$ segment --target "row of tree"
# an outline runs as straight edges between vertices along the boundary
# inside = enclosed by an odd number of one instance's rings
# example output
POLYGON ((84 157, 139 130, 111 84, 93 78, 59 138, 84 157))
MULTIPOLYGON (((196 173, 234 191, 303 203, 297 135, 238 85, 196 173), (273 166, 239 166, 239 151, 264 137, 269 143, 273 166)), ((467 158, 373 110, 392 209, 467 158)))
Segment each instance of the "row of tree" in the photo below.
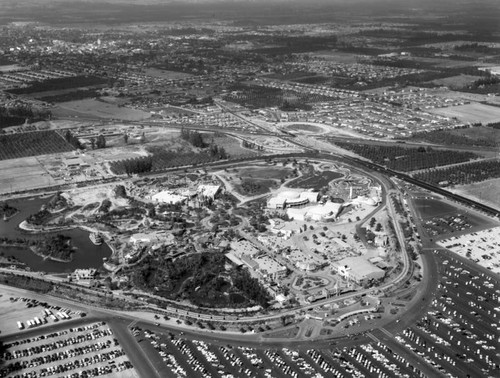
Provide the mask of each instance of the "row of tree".
POLYGON ((500 141, 495 140, 494 138, 490 139, 478 138, 479 139, 472 138, 464 134, 457 135, 451 131, 443 130, 432 130, 434 131, 416 133, 409 137, 404 139, 411 140, 423 141, 436 144, 449 145, 479 146, 486 147, 496 147, 500 145, 500 141))
POLYGON ((479 157, 475 154, 470 152, 462 152, 450 150, 435 150, 429 147, 426 148, 422 147, 416 148, 380 145, 353 144, 346 142, 334 142, 340 147, 349 150, 376 163, 398 171, 410 171, 436 167, 445 165, 449 165, 468 161, 479 157))
POLYGON ((492 161, 482 161, 445 168, 428 170, 415 174, 414 177, 420 180, 436 185, 440 183, 450 185, 469 184, 486 180, 500 177, 500 161, 496 160, 492 161))

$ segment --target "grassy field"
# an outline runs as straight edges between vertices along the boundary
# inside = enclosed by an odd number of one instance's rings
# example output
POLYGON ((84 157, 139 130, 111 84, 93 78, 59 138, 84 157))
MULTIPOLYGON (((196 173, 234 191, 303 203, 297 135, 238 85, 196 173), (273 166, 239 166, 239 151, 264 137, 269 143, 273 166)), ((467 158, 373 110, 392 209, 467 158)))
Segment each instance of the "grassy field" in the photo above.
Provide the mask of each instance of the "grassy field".
POLYGON ((292 131, 302 131, 316 133, 322 133, 324 130, 318 126, 306 124, 294 124, 287 126, 288 127, 286 128, 292 131))
POLYGON ((329 171, 325 171, 311 175, 306 175, 295 180, 287 185, 288 187, 295 188, 301 188, 319 190, 323 187, 329 184, 334 179, 342 177, 343 175, 337 172, 329 171))
POLYGON ((82 100, 72 101, 60 103, 52 111, 54 117, 94 118, 115 119, 132 121, 136 121, 146 119, 150 117, 149 113, 144 111, 121 107, 101 101, 90 99, 86 99, 82 100))
POLYGON ((249 178, 258 180, 259 179, 269 179, 280 180, 290 175, 293 171, 289 168, 273 167, 247 167, 239 170, 238 176, 242 178, 249 178))
POLYGON ((500 129, 495 129, 491 127, 479 126, 481 127, 475 127, 463 129, 455 129, 447 131, 451 134, 458 135, 463 135, 475 140, 482 139, 494 140, 495 141, 500 142, 500 129))
POLYGON ((432 83, 438 85, 442 86, 446 86, 453 89, 460 89, 472 83, 480 78, 479 76, 465 75, 460 75, 444 78, 433 80, 432 83))
POLYGON ((466 185, 455 186, 451 191, 458 194, 496 208, 500 208, 500 178, 496 178, 498 179, 494 179, 472 184, 466 185))
POLYGON ((0 161, 0 194, 14 192, 12 191, 32 189, 46 186, 55 185, 56 181, 51 177, 41 165, 36 158, 32 157, 0 161))
POLYGON ((431 113, 433 113, 449 117, 455 117, 464 122, 478 122, 485 123, 496 122, 500 121, 500 107, 496 107, 482 104, 478 103, 473 103, 469 104, 444 108, 438 108, 430 110, 431 113))

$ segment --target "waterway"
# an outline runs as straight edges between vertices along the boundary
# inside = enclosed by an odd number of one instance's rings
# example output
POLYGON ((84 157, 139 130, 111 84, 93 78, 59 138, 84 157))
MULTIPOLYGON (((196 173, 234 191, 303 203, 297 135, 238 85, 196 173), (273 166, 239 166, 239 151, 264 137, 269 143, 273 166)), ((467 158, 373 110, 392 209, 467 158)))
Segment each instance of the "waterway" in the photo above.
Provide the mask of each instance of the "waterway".
MULTIPOLYGON (((4 247, 0 246, 0 252, 5 256, 12 256, 35 271, 41 271, 49 273, 66 273, 83 268, 98 268, 102 266, 103 262, 103 258, 109 258, 111 255, 111 249, 105 244, 97 246, 92 243, 89 238, 89 232, 79 229, 73 229, 71 230, 58 231, 54 234, 62 234, 71 238, 71 243, 76 249, 71 262, 67 263, 56 262, 48 259, 46 260, 36 255, 27 247, 4 247)), ((7 237, 11 239, 21 238, 26 239, 37 239, 42 238, 48 233, 38 234, 31 234, 19 229, 18 225, 30 215, 39 211, 42 205, 48 201, 48 198, 43 198, 37 197, 30 199, 9 200, 8 203, 19 210, 19 213, 7 221, 0 220, 0 237, 7 237)))

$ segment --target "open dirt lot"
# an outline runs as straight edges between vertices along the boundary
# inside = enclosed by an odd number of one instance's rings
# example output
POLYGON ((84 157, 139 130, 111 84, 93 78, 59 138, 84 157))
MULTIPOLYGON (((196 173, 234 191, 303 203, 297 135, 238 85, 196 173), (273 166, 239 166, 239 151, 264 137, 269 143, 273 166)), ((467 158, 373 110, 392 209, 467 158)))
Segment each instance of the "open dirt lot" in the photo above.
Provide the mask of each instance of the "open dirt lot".
POLYGON ((455 117, 464 122, 479 122, 483 123, 498 122, 500 121, 500 107, 496 107, 477 103, 472 103, 470 104, 450 107, 444 108, 439 108, 430 110, 431 113, 433 113, 449 117, 455 117))
POLYGON ((8 193, 20 190, 32 189, 47 186, 56 185, 56 181, 50 176, 35 157, 29 157, 25 158, 15 159, 0 161, 0 194, 8 193))
POLYGON ((456 186, 449 190, 458 194, 496 208, 500 208, 500 178, 485 181, 468 185, 464 185, 456 186))
POLYGON ((150 114, 144 111, 121 107, 108 103, 91 99, 72 101, 61 103, 55 108, 53 110, 53 114, 57 117, 68 117, 91 118, 95 118, 116 119, 134 121, 146 119, 150 117, 150 114))

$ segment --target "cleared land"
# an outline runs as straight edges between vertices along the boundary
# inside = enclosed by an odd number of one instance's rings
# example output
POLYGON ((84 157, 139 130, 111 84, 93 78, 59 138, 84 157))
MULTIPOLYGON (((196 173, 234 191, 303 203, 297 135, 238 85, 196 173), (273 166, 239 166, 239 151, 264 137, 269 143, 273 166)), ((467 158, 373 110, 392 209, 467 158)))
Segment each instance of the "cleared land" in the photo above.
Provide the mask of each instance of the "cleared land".
POLYGON ((31 157, 0 161, 0 194, 14 192, 20 190, 24 190, 56 185, 56 181, 46 172, 36 158, 31 157))
POLYGON ((135 121, 146 119, 150 117, 150 113, 138 110, 121 107, 101 101, 90 99, 86 99, 84 100, 71 101, 58 104, 58 106, 52 110, 54 116, 59 117, 69 117, 92 118, 118 119, 122 120, 135 121))
POLYGON ((479 122, 483 123, 498 122, 500 121, 500 107, 496 107, 482 104, 478 103, 472 103, 470 104, 457 106, 444 108, 440 108, 429 110, 429 112, 449 117, 455 117, 464 122, 479 122))
POLYGON ((450 189, 449 190, 460 195, 464 196, 496 208, 500 208, 500 178, 496 178, 498 179, 494 179, 472 184, 460 186, 456 186, 450 189))

